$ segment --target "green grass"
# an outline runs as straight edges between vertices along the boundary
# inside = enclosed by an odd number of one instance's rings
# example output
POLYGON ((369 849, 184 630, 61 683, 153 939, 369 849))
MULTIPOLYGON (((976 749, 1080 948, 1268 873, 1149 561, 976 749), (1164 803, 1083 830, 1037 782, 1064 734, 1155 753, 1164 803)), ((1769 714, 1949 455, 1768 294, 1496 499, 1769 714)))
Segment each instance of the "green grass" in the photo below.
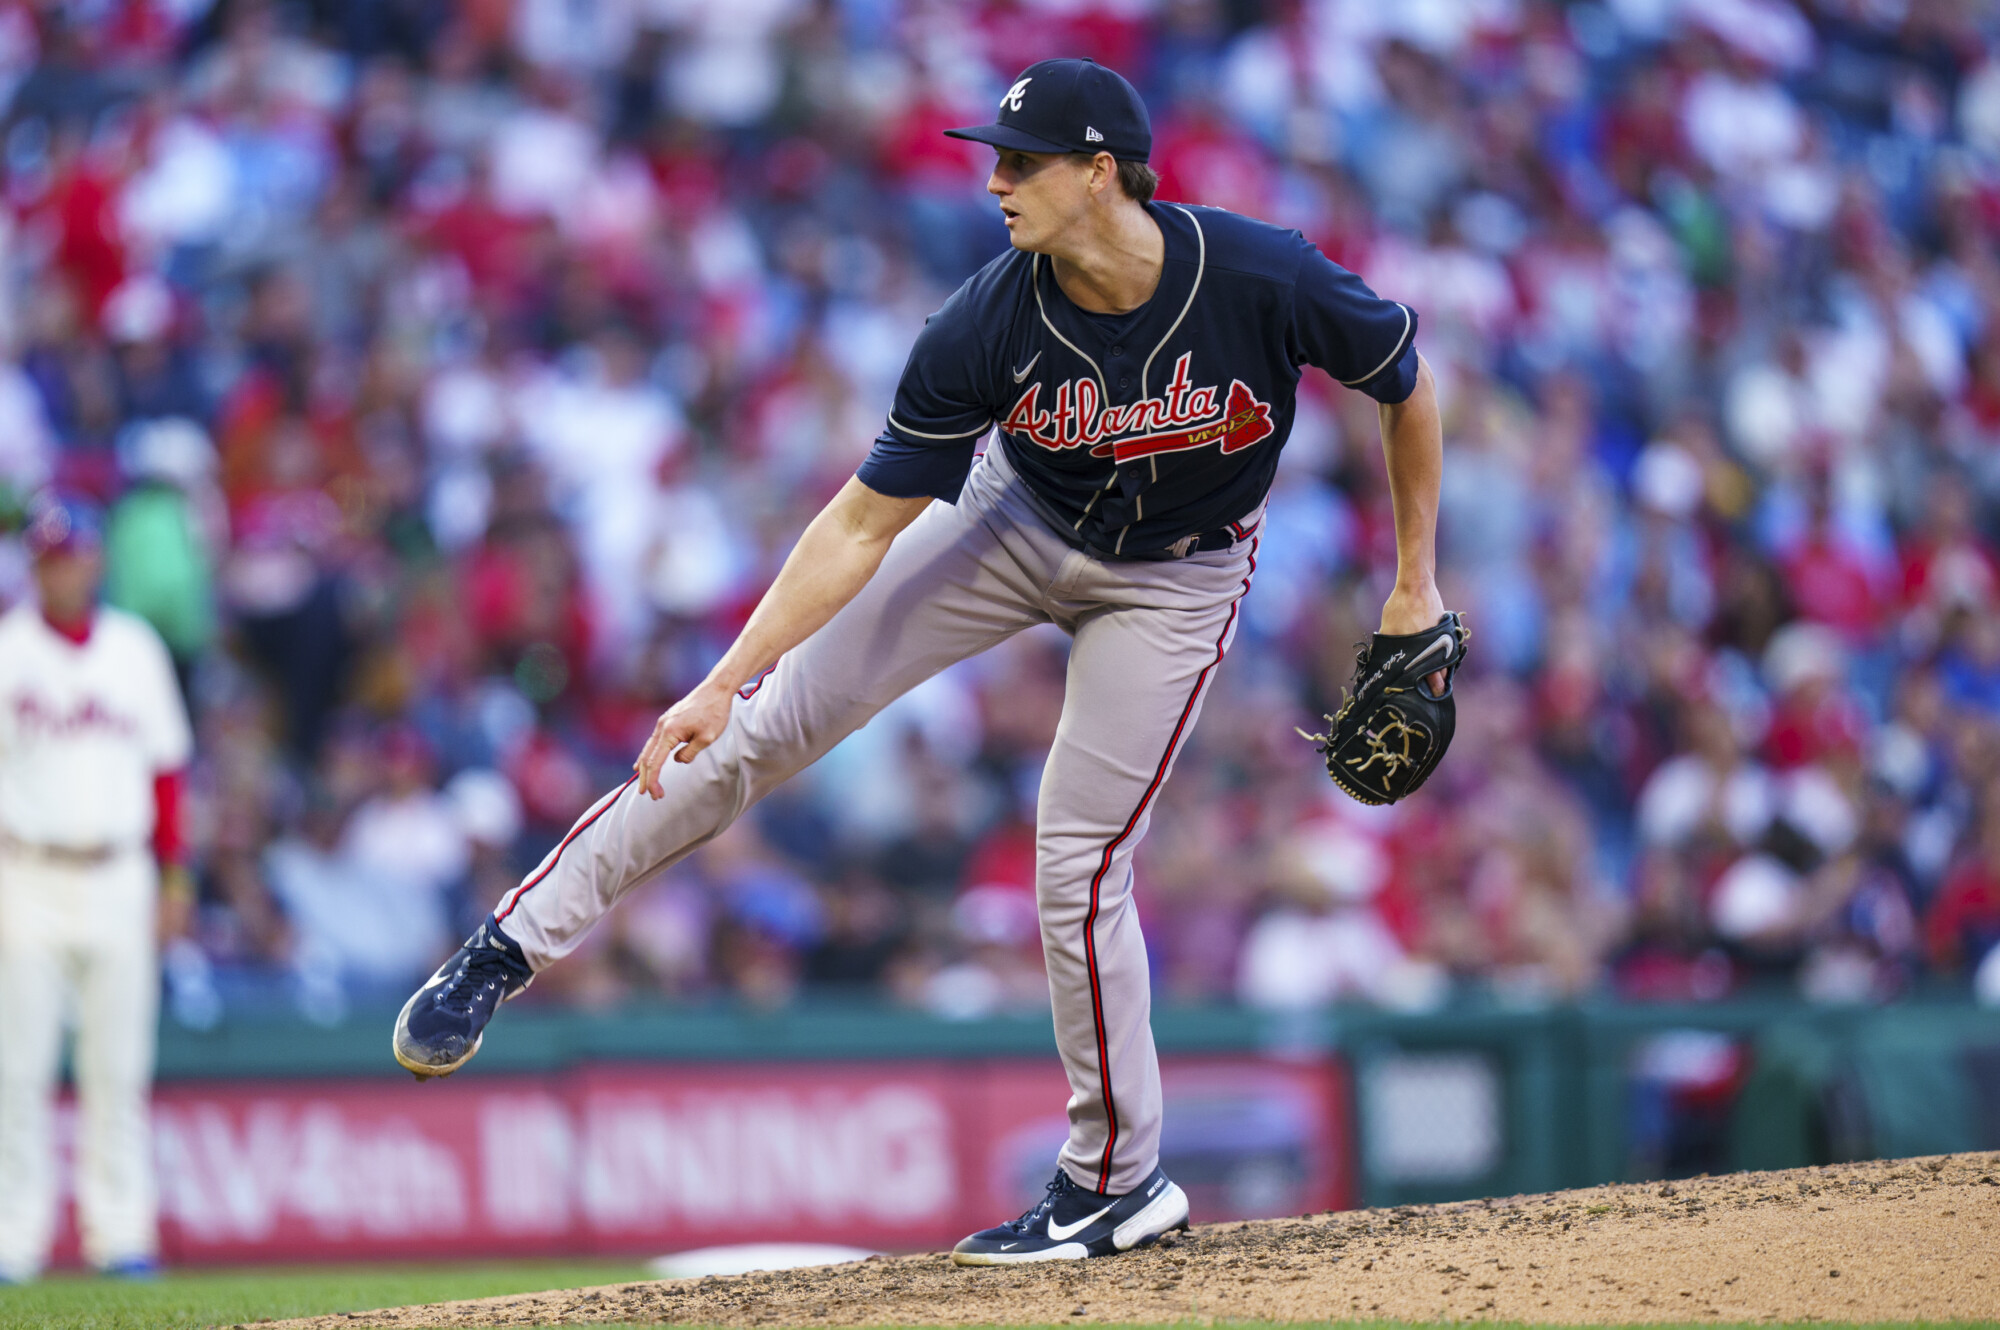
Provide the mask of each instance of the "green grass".
MULTIPOLYGON (((355 1266, 278 1268, 170 1273, 155 1282, 134 1283, 62 1274, 25 1288, 0 1288, 0 1330, 172 1330, 432 1302, 633 1281, 649 1277, 639 1264, 551 1262, 428 1266, 355 1266)), ((1341 1330, 1417 1330, 1410 1323, 1370 1321, 1316 1323, 1341 1330)), ((1233 1330, 1280 1330, 1274 1322, 1223 1322, 1233 1330)), ((1067 1327, 1019 1326, 973 1328, 977 1330, 1073 1330, 1073 1321, 1067 1327)), ((1900 1327, 1948 1323, 1954 1330, 1993 1325, 1989 1322, 1923 1323, 1897 1323, 1900 1327)), ((1308 1330, 1295 1323, 1282 1330, 1308 1330)), ((1487 1330, 1511 1330, 1505 1323, 1487 1330)), ((1712 1322, 1702 1330, 1719 1330, 1712 1322)))
POLYGON ((204 1327, 252 1321, 650 1279, 639 1263, 519 1262, 421 1266, 339 1266, 172 1272, 155 1281, 135 1282, 59 1274, 27 1287, 0 1287, 0 1330, 147 1330, 204 1327))

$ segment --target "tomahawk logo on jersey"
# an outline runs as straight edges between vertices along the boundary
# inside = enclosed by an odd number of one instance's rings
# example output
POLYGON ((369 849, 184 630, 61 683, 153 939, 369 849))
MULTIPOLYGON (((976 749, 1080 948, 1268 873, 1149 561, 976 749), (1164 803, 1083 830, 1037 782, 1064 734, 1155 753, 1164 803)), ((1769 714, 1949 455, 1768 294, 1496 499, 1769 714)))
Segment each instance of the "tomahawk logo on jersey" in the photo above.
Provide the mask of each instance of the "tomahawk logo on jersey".
POLYGON ((1006 252, 964 284, 926 324, 905 367, 888 423, 858 476, 878 493, 956 498, 979 439, 997 424, 1002 445, 1045 518, 1082 548, 1130 557, 1160 551, 1253 513, 1268 490, 1294 417, 1297 384, 1307 364, 1388 404, 1407 399, 1416 380, 1415 313, 1376 295, 1358 277, 1328 260, 1298 233, 1217 209, 1157 203, 1147 205, 1166 242, 1159 287, 1143 306, 1119 316, 1078 309, 1060 290, 1046 255, 1006 252))

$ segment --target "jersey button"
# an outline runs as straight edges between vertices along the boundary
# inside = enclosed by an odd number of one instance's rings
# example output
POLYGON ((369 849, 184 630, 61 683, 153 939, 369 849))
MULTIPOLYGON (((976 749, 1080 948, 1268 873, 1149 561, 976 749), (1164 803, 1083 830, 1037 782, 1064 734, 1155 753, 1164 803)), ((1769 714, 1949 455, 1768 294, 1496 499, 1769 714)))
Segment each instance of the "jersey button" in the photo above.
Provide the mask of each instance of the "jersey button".
POLYGON ((1110 357, 1117 357, 1122 355, 1123 351, 1122 345, 1112 345, 1108 353, 1110 357))
POLYGON ((1121 377, 1118 381, 1118 386, 1121 391, 1129 389, 1130 383, 1129 377, 1121 377))

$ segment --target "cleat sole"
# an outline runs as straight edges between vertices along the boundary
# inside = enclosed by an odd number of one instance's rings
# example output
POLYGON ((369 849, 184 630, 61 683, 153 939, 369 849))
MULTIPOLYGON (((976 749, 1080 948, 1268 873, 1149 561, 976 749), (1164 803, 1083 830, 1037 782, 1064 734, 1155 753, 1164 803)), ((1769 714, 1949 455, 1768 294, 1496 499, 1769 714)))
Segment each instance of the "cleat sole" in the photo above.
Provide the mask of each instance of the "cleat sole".
POLYGON ((953 1251, 951 1259, 955 1265, 967 1267, 1012 1265, 1064 1260, 1082 1260, 1097 1254, 1083 1243, 1065 1243, 1057 1246, 1022 1252, 989 1251, 975 1252, 953 1251))
POLYGON ((1154 1243, 1162 1235, 1168 1232, 1187 1229, 1190 1209, 1185 1195, 1177 1185, 1169 1182, 1165 1190, 1137 1214, 1118 1225, 1112 1237, 1112 1245, 1116 1250, 1123 1251, 1154 1243))

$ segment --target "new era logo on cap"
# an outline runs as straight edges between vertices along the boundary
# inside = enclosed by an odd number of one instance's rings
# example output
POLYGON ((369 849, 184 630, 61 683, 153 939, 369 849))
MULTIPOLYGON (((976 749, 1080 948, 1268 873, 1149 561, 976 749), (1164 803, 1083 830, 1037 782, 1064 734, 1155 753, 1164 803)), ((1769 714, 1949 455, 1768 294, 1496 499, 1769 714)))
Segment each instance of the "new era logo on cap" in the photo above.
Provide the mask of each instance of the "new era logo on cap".
POLYGON ((1023 70, 1001 98, 995 124, 946 131, 950 136, 986 143, 998 149, 1038 153, 1108 152, 1118 159, 1145 162, 1152 148, 1149 116, 1135 89, 1122 76, 1088 59, 1062 58, 1041 61, 1023 70))

